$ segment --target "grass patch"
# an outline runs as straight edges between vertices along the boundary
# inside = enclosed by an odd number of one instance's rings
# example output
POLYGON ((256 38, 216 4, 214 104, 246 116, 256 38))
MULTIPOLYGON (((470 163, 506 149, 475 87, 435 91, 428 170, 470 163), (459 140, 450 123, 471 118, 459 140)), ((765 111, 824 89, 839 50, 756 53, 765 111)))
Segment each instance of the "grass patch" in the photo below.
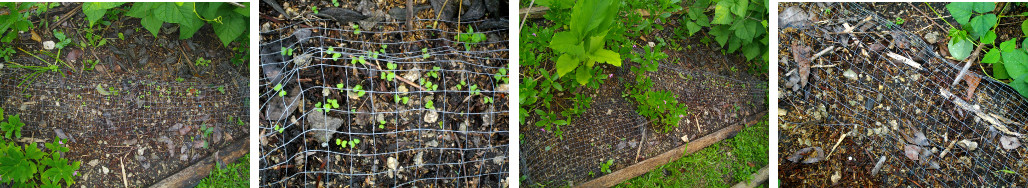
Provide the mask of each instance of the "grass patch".
POLYGON ((763 120, 752 126, 746 127, 733 138, 707 147, 697 152, 661 166, 641 176, 633 178, 618 185, 615 187, 727 187, 741 181, 749 181, 749 176, 768 164, 768 151, 769 144, 767 115, 763 120))
POLYGON ((223 168, 219 165, 213 170, 210 175, 202 180, 197 186, 198 187, 249 187, 249 154, 246 154, 235 162, 227 165, 227 167, 223 168))

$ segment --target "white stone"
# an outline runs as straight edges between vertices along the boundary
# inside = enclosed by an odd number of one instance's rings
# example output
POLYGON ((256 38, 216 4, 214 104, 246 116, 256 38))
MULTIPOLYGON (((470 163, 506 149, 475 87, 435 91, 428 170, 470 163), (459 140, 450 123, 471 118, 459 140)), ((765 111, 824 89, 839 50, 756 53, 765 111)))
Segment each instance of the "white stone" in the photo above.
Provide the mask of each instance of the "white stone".
POLYGON ((396 170, 398 167, 398 163, 397 159, 393 157, 389 157, 387 160, 387 167, 388 167, 392 170, 396 170))
POLYGON ((55 48, 55 42, 51 40, 47 40, 49 41, 45 41, 41 44, 43 44, 43 48, 46 50, 51 50, 55 48))

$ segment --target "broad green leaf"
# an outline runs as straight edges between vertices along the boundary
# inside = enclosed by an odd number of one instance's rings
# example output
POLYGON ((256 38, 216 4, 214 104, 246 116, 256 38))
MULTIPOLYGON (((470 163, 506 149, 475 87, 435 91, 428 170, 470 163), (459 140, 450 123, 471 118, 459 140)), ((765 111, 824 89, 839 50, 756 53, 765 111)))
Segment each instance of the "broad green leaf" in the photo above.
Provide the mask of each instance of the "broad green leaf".
POLYGON ((745 40, 749 40, 753 38, 755 33, 756 27, 756 23, 747 21, 741 23, 744 23, 742 24, 738 24, 734 25, 735 29, 735 35, 741 39, 745 40))
POLYGON ((586 35, 599 27, 602 21, 607 15, 604 15, 608 10, 612 4, 610 0, 593 0, 589 1, 581 1, 576 4, 572 11, 571 30, 580 35, 586 35))
POLYGON ((181 23, 187 19, 199 19, 193 12, 192 6, 187 7, 185 6, 179 6, 174 3, 166 2, 168 3, 161 3, 157 4, 154 10, 154 16, 158 17, 162 21, 170 23, 181 23))
POLYGON ((569 53, 572 46, 578 45, 581 40, 572 32, 568 32, 567 31, 563 32, 555 33, 550 42, 549 47, 556 52, 569 53))
POLYGON ((995 24, 997 18, 995 14, 984 14, 986 15, 976 16, 970 20, 969 24, 971 27, 975 35, 973 36, 979 36, 983 35, 989 31, 995 24))
POLYGON ((585 66, 579 66, 576 71, 576 80, 580 85, 584 85, 588 83, 592 76, 589 72, 588 70, 589 68, 585 66))
POLYGON ((688 28, 689 36, 695 35, 694 34, 702 29, 702 27, 698 25, 698 24, 694 22, 688 21, 686 24, 686 25, 687 30, 688 28))
MULTIPOLYGON (((12 181, 17 182, 25 182, 27 181, 36 174, 37 170, 36 164, 20 150, 20 146, 15 147, 9 147, 6 152, 7 156, 0 156, 0 174, 4 174, 3 181, 6 182, 12 181)), ((34 148, 33 146, 28 148, 34 148)))
MULTIPOLYGON (((734 13, 738 16, 744 18, 746 17, 746 11, 749 7, 749 0, 735 0, 735 4, 736 3, 734 7, 732 7, 734 13)), ((728 1, 726 0, 721 0, 724 1, 728 1)))
POLYGON ((96 21, 102 19, 107 10, 124 4, 124 2, 87 2, 82 4, 82 10, 85 15, 86 14, 90 26, 94 25, 96 21))
MULTIPOLYGON (((1024 35, 1024 36, 1028 36, 1028 20, 1026 20, 1022 22, 1021 27, 1022 31, 1024 35)), ((1028 13, 1027 11, 1026 13, 1028 13)))
POLYGON ((1011 51, 1006 51, 1002 52, 1002 60, 1005 67, 1010 77, 1017 78, 1027 74, 1028 72, 1028 66, 1025 64, 1028 63, 1028 55, 1025 51, 1021 50, 1013 50, 1011 51))
POLYGON ((993 69, 993 77, 996 79, 1009 79, 1010 77, 1006 70, 1005 65, 1002 63, 996 63, 992 65, 993 69))
POLYGON ((598 50, 589 57, 593 59, 598 62, 602 62, 616 66, 620 67, 622 63, 620 55, 616 52, 609 50, 605 49, 602 49, 598 50))
POLYGON ((604 36, 594 36, 588 38, 589 44, 588 48, 585 53, 592 54, 597 50, 602 49, 604 46, 604 36))
POLYGON ((723 0, 718 2, 715 6, 715 11, 712 24, 729 24, 733 21, 730 15, 731 11, 729 6, 733 6, 727 0, 723 0))
POLYGON ((156 36, 164 22, 152 16, 146 16, 141 19, 141 24, 146 30, 150 31, 152 35, 156 36))
POLYGON ((999 50, 995 48, 992 48, 985 54, 981 62, 982 63, 988 64, 997 63, 999 62, 1001 58, 1001 54, 999 50))
POLYGON ((154 3, 134 3, 127 13, 124 14, 131 17, 140 18, 153 14, 154 3))
POLYGON ((570 55, 566 54, 563 54, 558 58, 556 68, 558 78, 561 77, 567 73, 572 71, 576 68, 577 68, 580 62, 575 59, 570 55))
POLYGON ((241 35, 246 31, 248 26, 247 21, 240 17, 236 16, 231 16, 224 20, 223 24, 216 23, 212 23, 215 33, 220 39, 224 46, 226 46, 237 38, 241 35))
POLYGON ((1004 41, 1004 42, 1000 44, 1000 49, 1002 52, 1006 52, 1015 50, 1017 48, 1016 43, 1016 39, 1009 39, 1011 40, 1004 41))
POLYGON ((971 2, 954 2, 947 5, 946 6, 947 9, 953 17, 959 24, 963 25, 967 24, 972 15, 972 6, 973 6, 971 2))
POLYGON ((1026 80, 1026 77, 1028 77, 1028 75, 1024 75, 1020 77, 1009 83, 1009 85, 1017 91, 1023 96, 1028 96, 1028 80, 1026 80))
POLYGON ((973 49, 973 43, 965 38, 953 38, 948 44, 948 48, 952 56, 957 59, 961 61, 968 57, 973 49))
POLYGON ((981 40, 981 44, 994 44, 997 37, 995 30, 990 30, 989 32, 982 36, 981 40))
POLYGON ((994 2, 974 2, 973 5, 973 10, 978 13, 986 13, 994 10, 996 6, 994 2))

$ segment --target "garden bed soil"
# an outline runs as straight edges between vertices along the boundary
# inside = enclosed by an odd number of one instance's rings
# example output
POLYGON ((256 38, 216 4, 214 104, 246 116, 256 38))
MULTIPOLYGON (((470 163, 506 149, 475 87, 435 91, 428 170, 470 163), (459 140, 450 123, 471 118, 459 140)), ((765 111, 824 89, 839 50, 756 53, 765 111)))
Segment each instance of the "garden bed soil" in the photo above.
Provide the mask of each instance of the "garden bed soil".
MULTIPOLYGON (((261 16, 262 40, 268 45, 280 44, 303 53, 313 52, 324 56, 311 58, 307 66, 297 65, 295 58, 286 70, 295 70, 295 76, 282 81, 284 90, 289 91, 285 98, 301 96, 298 109, 282 121, 261 116, 261 186, 345 186, 368 187, 396 186, 493 187, 505 184, 508 161, 508 91, 507 83, 493 78, 500 68, 507 68, 507 41, 509 37, 505 28, 497 30, 480 30, 481 21, 458 24, 442 21, 433 29, 434 20, 415 20, 412 25, 386 20, 368 28, 363 24, 357 34, 349 26, 339 27, 336 22, 311 16, 300 16, 289 20, 271 9, 269 5, 262 3, 261 16), (341 119, 344 125, 330 131, 331 140, 361 140, 356 146, 341 147, 334 142, 325 147, 315 138, 319 131, 312 131, 307 119, 317 112, 311 108, 327 99, 338 99, 339 108, 326 113, 327 117, 341 119), (458 27, 466 30, 469 24, 485 34, 488 39, 467 49, 462 44, 452 41, 458 27), (417 86, 398 80, 388 81, 380 78, 382 72, 386 72, 387 63, 397 62, 394 74, 420 86, 419 79, 439 85, 436 90, 426 91, 417 86), (312 29, 313 39, 298 42, 293 46, 274 42, 302 29, 312 29), (388 44, 376 59, 368 58, 368 65, 352 64, 353 57, 383 49, 382 44, 388 44), (328 48, 322 46, 332 46, 346 54, 337 61, 330 58, 331 53, 317 53, 328 48), (359 84, 367 94, 359 96, 345 93, 359 84), (409 104, 394 101, 394 95, 409 98, 409 104), (434 109, 425 109, 426 101, 433 101, 434 109), (275 125, 285 127, 281 134, 274 130, 275 125), (470 92, 470 86, 475 86, 479 93, 470 92), (431 56, 423 57, 422 48, 431 56), (336 84, 344 84, 346 88, 339 88, 336 84), (434 71, 439 76, 430 76, 434 71)), ((274 98, 279 96, 273 90, 272 78, 262 73, 261 85, 262 116, 269 105, 276 105, 274 98)), ((416 12, 418 18, 435 18, 432 8, 416 12)), ((405 1, 379 2, 382 7, 399 8, 405 1)), ((286 9, 303 10, 308 7, 283 4, 286 9)), ((356 3, 342 3, 342 8, 353 8, 356 3)), ((280 53, 277 46, 273 46, 275 53, 280 53)), ((315 6, 329 4, 319 1, 315 6)))
MULTIPOLYGON (((139 19, 121 16, 108 26, 97 24, 95 34, 107 39, 106 45, 85 47, 70 45, 62 49, 59 58, 64 59, 71 67, 60 64, 60 72, 46 72, 20 86, 24 76, 33 72, 8 66, 0 71, 0 105, 7 115, 19 115, 26 125, 23 129, 20 144, 41 145, 58 137, 69 139, 64 143, 72 150, 62 155, 73 161, 82 162, 73 186, 96 187, 148 186, 175 173, 196 161, 213 154, 220 148, 238 140, 247 138, 247 66, 228 63, 235 52, 221 44, 209 26, 205 26, 192 39, 180 40, 174 25, 166 24, 160 35, 155 37, 145 30, 140 30, 139 19), (79 71, 88 65, 85 60, 100 60, 93 71, 79 71), (199 58, 210 60, 209 66, 200 66, 193 63, 199 58), (119 94, 103 95, 97 88, 99 84, 107 92, 119 94), (200 127, 210 127, 210 133, 204 134, 200 127), (119 32, 125 37, 119 40, 119 32)), ((81 3, 65 3, 45 13, 49 15, 63 15, 70 11, 75 11, 68 20, 56 24, 51 20, 30 19, 37 25, 34 29, 19 36, 11 45, 41 57, 46 63, 19 50, 12 58, 10 63, 44 67, 55 60, 39 51, 43 49, 40 41, 31 39, 33 34, 39 35, 43 41, 56 40, 48 26, 64 33, 76 43, 84 40, 85 16, 77 8, 81 3)), ((58 49, 48 51, 57 55, 58 49)))
MULTIPOLYGON (((941 95, 942 90, 948 90, 988 112, 1017 121, 1023 121, 1025 100, 1006 85, 979 77, 984 73, 976 65, 971 68, 973 84, 962 82, 954 87, 949 87, 958 70, 947 62, 957 64, 955 60, 927 57, 919 61, 926 69, 918 70, 907 65, 889 62, 880 52, 851 45, 845 49, 838 50, 811 62, 811 65, 837 65, 825 68, 811 68, 809 85, 797 91, 784 87, 779 90, 779 170, 782 185, 827 185, 853 187, 906 186, 968 186, 1021 185, 1026 184, 1023 177, 998 172, 1006 169, 1021 174, 1028 173, 1028 167, 1021 160, 1025 151, 1024 147, 1011 150, 1000 149, 998 141, 992 140, 988 133, 988 125, 975 120, 974 116, 941 95), (930 164, 913 161, 904 155, 904 140, 899 133, 912 135, 914 129, 923 131, 930 144, 925 148, 934 151, 932 161, 940 165, 941 169, 932 169, 930 164), (787 158, 805 147, 821 147, 828 156, 820 162, 808 164, 790 162, 787 158), (964 138, 981 144, 976 151, 951 144, 964 138), (871 174, 881 156, 886 159, 878 174, 871 174), (850 69, 857 73, 855 79, 846 78, 842 73, 850 69), (940 156, 941 152, 951 147, 947 155, 940 156)), ((956 24, 945 10, 945 3, 929 3, 940 15, 931 14, 929 6, 923 3, 857 3, 873 13, 892 21, 894 15, 906 21, 900 27, 909 32, 901 34, 916 39, 909 42, 913 47, 885 49, 913 57, 919 50, 930 49, 943 56, 949 55, 945 51, 948 31, 938 26, 947 26, 939 17, 944 17, 951 23, 956 24), (944 33, 938 43, 921 46, 917 44, 925 35, 933 32, 944 33)), ((801 53, 795 45, 812 47, 811 55, 829 46, 842 46, 828 34, 806 30, 787 30, 780 30, 779 57, 786 61, 779 61, 779 86, 787 86, 787 73, 797 68, 792 53, 801 53)), ((890 29, 880 26, 867 33, 854 35, 855 43, 862 43, 867 47, 879 41, 887 46, 903 43, 894 39, 896 35, 887 38, 873 33, 890 29)), ((833 14, 849 14, 858 8, 842 9, 838 7, 854 7, 813 3, 784 3, 779 5, 779 12, 790 6, 798 6, 805 10, 824 10, 823 6, 831 7, 833 14)), ((1010 32, 1015 26, 1004 19, 999 29, 1000 39, 1021 37, 1019 32, 1010 32)), ((1012 131, 1023 132, 1023 127, 1010 127, 1012 131)), ((833 15, 830 20, 842 20, 833 15)), ((1024 19, 1016 18, 1018 24, 1024 19)))

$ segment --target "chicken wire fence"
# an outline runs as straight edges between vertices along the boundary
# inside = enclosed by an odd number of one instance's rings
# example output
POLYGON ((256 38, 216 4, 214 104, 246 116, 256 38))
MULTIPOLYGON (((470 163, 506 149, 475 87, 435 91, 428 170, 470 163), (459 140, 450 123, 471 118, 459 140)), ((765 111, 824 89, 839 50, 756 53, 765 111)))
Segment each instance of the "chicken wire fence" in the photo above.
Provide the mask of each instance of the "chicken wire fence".
MULTIPOLYGON (((803 11, 814 13, 808 18, 781 24, 797 29, 781 29, 779 74, 781 74, 780 105, 790 113, 779 120, 788 127, 805 127, 849 135, 855 145, 844 144, 838 148, 852 147, 871 160, 858 162, 859 170, 869 172, 873 180, 889 185, 948 186, 993 186, 997 185, 1024 186, 1026 181, 1020 174, 1028 173, 1023 160, 1025 153, 1024 148, 1004 149, 1004 145, 1011 146, 1024 131, 1025 111, 1023 98, 1009 86, 988 76, 983 76, 969 71, 960 83, 952 85, 964 63, 946 59, 936 53, 935 47, 925 43, 919 35, 898 26, 891 21, 855 3, 817 3, 810 6, 821 9, 803 11), (803 86, 798 58, 809 58, 828 48, 835 48, 809 61, 809 81, 803 86), (903 63, 903 58, 913 59, 913 64, 903 63)), ((781 145, 782 156, 787 157, 811 143, 783 128, 780 138, 793 144, 781 145)), ((822 143, 824 148, 826 154, 832 143, 822 143)), ((831 160, 846 160, 843 156, 831 160)))
MULTIPOLYGON (((261 32, 261 64, 260 183, 261 187, 324 185, 328 187, 359 186, 408 187, 412 186, 473 187, 503 187, 508 171, 507 84, 505 72, 508 65, 507 27, 487 27, 489 21, 453 23, 439 20, 439 26, 473 27, 488 39, 475 43, 455 39, 459 34, 448 29, 422 29, 406 30, 403 22, 380 22, 375 24, 397 31, 362 26, 363 32, 347 26, 337 28, 309 27, 293 24, 261 32)), ((431 25, 438 20, 413 20, 415 25, 431 25)), ((310 21, 334 23, 327 20, 310 21)))
MULTIPOLYGON (((689 113, 679 122, 679 126, 670 132, 665 133, 648 124, 649 119, 638 114, 635 101, 623 96, 635 82, 635 75, 626 67, 618 68, 600 87, 597 93, 589 96, 592 100, 590 107, 578 117, 569 120, 569 125, 562 126, 563 139, 533 125, 537 119, 531 118, 524 124, 535 129, 522 128, 521 134, 526 135, 522 142, 520 159, 522 170, 521 185, 534 186, 554 186, 577 185, 602 176, 601 165, 612 159, 611 171, 616 171, 686 144, 682 137, 694 140, 729 126, 764 116, 758 113, 767 110, 767 81, 752 75, 741 75, 727 76, 723 73, 716 73, 686 68, 681 64, 660 63, 657 71, 645 73, 655 82, 652 90, 674 92, 677 96, 677 100, 687 106, 689 113)), ((688 54, 684 57, 698 57, 698 54, 688 54)), ((566 102, 561 106, 570 106, 571 102, 566 102)), ((688 59, 680 62, 693 62, 688 59)))
MULTIPOLYGON (((0 106, 6 115, 18 115, 26 125, 21 131, 27 136, 33 132, 43 133, 35 137, 47 140, 56 136, 75 142, 87 140, 91 143, 125 137, 152 137, 179 132, 168 128, 177 124, 197 127, 203 125, 213 127, 219 131, 230 131, 241 133, 244 127, 236 123, 248 119, 248 79, 228 63, 220 63, 216 66, 193 69, 203 77, 188 75, 166 75, 150 70, 125 67, 125 72, 76 71, 62 68, 59 72, 37 72, 26 68, 17 68, 11 65, 38 66, 48 66, 32 57, 16 56, 0 72, 0 106)), ((113 63, 101 63, 112 67, 113 63)), ((103 62, 114 62, 108 59, 103 62)))

